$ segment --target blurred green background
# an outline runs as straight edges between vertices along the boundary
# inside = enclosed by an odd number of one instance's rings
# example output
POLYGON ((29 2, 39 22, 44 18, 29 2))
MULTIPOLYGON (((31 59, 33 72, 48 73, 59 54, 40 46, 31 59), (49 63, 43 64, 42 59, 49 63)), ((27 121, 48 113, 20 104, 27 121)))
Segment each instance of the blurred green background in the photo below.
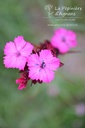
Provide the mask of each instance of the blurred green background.
MULTIPOLYGON (((37 1, 31 0, 0 0, 0 128, 85 128, 85 16, 85 0, 77 1, 79 0, 47 0, 49 1, 43 0, 35 0, 37 1), (28 84, 27 88, 21 91, 18 91, 15 81, 19 76, 18 69, 6 69, 3 64, 3 49, 6 42, 12 40, 19 35, 23 35, 25 39, 30 42, 37 43, 42 42, 46 39, 50 39, 53 33, 54 28, 47 25, 50 23, 55 23, 54 19, 48 18, 42 18, 47 16, 47 12, 44 7, 49 4, 55 5, 56 7, 64 5, 67 6, 80 6, 84 8, 79 15, 83 18, 75 21, 78 25, 77 27, 69 27, 67 28, 72 29, 77 32, 78 47, 73 50, 80 51, 79 53, 74 53, 61 56, 59 57, 64 64, 64 66, 57 71, 55 78, 50 84, 37 84, 30 87, 30 81, 28 84)), ((57 25, 61 22, 56 22, 57 25)))

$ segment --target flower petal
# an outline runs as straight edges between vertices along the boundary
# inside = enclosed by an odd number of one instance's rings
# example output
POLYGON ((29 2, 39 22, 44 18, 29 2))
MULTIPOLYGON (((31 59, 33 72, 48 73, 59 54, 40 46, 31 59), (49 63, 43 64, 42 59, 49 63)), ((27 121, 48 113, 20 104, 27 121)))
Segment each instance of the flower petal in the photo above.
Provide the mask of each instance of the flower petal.
POLYGON ((22 90, 23 89, 27 87, 23 84, 21 84, 18 86, 18 90, 22 90))
POLYGON ((38 80, 40 77, 40 68, 38 67, 33 67, 28 69, 30 70, 29 72, 29 76, 32 80, 36 80, 34 79, 38 80))
POLYGON ((26 42, 27 41, 25 41, 23 36, 19 36, 15 38, 14 41, 16 47, 19 52, 24 46, 25 48, 26 42))
POLYGON ((4 49, 4 54, 7 55, 12 55, 16 53, 17 51, 17 50, 13 42, 9 41, 11 42, 7 42, 4 49))
POLYGON ((18 69, 23 70, 25 66, 26 62, 26 58, 22 57, 9 56, 5 56, 4 59, 4 63, 6 68, 20 68, 18 69))
POLYGON ((53 57, 51 61, 48 62, 50 63, 46 65, 46 68, 52 70, 56 70, 58 67, 59 69, 60 61, 58 58, 54 57, 53 57))
POLYGON ((53 57, 53 56, 50 50, 42 50, 40 53, 40 59, 42 64, 43 61, 46 62, 50 61, 53 57))
POLYGON ((38 54, 33 54, 29 56, 28 59, 28 66, 33 67, 31 66, 35 66, 36 69, 36 66, 40 65, 40 62, 38 54))
POLYGON ((42 81, 47 83, 51 82, 54 78, 54 72, 50 70, 46 69, 43 71, 42 77, 43 76, 42 78, 44 79, 42 81))

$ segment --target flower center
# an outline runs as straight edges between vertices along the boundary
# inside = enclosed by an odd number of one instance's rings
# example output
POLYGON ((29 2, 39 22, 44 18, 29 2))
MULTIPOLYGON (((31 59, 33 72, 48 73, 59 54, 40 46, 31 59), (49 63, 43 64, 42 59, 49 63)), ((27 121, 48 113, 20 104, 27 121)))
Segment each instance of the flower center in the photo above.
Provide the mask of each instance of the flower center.
POLYGON ((19 51, 16 53, 17 58, 18 57, 21 55, 19 51))
POLYGON ((46 67, 46 66, 45 62, 42 62, 41 66, 39 67, 44 68, 46 67))
POLYGON ((65 37, 62 37, 62 41, 65 42, 66 42, 66 41, 65 37))

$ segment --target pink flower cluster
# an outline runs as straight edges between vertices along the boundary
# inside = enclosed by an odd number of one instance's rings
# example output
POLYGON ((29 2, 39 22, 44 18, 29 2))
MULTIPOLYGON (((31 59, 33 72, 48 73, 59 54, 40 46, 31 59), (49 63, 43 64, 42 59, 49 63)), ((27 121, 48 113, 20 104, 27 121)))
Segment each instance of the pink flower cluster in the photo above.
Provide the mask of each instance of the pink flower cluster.
POLYGON ((57 29, 54 34, 50 41, 46 40, 45 42, 40 44, 39 46, 35 46, 29 42, 25 41, 23 36, 19 36, 15 38, 13 42, 11 41, 6 43, 5 48, 4 46, 4 51, 5 57, 4 55, 4 60, 3 62, 6 68, 18 68, 20 73, 20 75, 21 77, 16 80, 16 83, 19 84, 18 89, 21 90, 25 88, 26 88, 28 80, 32 80, 32 83, 36 84, 37 82, 40 83, 44 82, 47 83, 51 82, 54 78, 54 71, 55 71, 64 64, 62 63, 61 63, 59 58, 58 57, 59 54, 68 52, 71 47, 75 47, 77 44, 76 38, 76 34, 73 31, 64 29, 65 28, 59 28, 61 29, 57 29))

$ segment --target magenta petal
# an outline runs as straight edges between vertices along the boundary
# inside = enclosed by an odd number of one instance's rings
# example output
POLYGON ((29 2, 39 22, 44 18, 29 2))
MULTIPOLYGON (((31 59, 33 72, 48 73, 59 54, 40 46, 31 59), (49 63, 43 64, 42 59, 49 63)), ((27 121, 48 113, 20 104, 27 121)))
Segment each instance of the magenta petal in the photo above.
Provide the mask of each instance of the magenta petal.
POLYGON ((6 68, 20 68, 18 69, 23 70, 26 63, 26 61, 27 59, 23 57, 19 57, 11 56, 5 56, 4 59, 4 63, 6 68))
POLYGON ((20 51, 22 56, 26 56, 26 57, 30 55, 34 47, 33 48, 33 44, 32 46, 29 42, 26 42, 26 43, 22 49, 20 51))
POLYGON ((56 48, 58 48, 61 43, 61 38, 58 38, 58 37, 54 35, 51 39, 51 44, 56 48))
POLYGON ((19 37, 15 37, 14 42, 17 49, 18 50, 20 51, 26 44, 26 41, 25 41, 23 36, 17 36, 19 37))
POLYGON ((20 80, 18 78, 16 81, 16 84, 19 84, 20 82, 20 80))
POLYGON ((33 80, 35 79, 38 80, 40 76, 41 70, 40 72, 40 67, 39 67, 34 66, 34 67, 28 69, 30 69, 29 73, 29 77, 33 80))
POLYGON ((50 60, 48 65, 47 66, 48 69, 52 70, 56 70, 58 67, 59 69, 60 61, 58 58, 54 57, 53 56, 52 60, 50 60))
POLYGON ((60 53, 63 53, 61 54, 68 52, 69 50, 69 46, 63 43, 61 43, 58 48, 59 48, 60 53))
POLYGON ((66 35, 68 30, 67 30, 64 28, 59 28, 57 29, 56 29, 54 34, 57 36, 65 36, 66 35))
POLYGON ((45 71, 43 71, 43 82, 50 83, 54 78, 54 72, 51 70, 45 69, 45 71))
POLYGON ((40 59, 42 63, 43 59, 47 64, 53 57, 53 56, 50 50, 42 50, 40 53, 40 59))
POLYGON ((36 66, 41 63, 40 62, 38 55, 39 54, 32 54, 32 55, 28 57, 28 66, 33 67, 31 66, 36 66))
POLYGON ((18 86, 18 90, 22 90, 23 89, 27 87, 23 84, 21 84, 18 86))
POLYGON ((13 42, 9 41, 11 42, 7 42, 4 48, 4 54, 7 55, 12 55, 17 52, 17 50, 13 42))
POLYGON ((76 40, 76 33, 70 30, 69 29, 67 35, 68 39, 74 40, 75 38, 76 40))

